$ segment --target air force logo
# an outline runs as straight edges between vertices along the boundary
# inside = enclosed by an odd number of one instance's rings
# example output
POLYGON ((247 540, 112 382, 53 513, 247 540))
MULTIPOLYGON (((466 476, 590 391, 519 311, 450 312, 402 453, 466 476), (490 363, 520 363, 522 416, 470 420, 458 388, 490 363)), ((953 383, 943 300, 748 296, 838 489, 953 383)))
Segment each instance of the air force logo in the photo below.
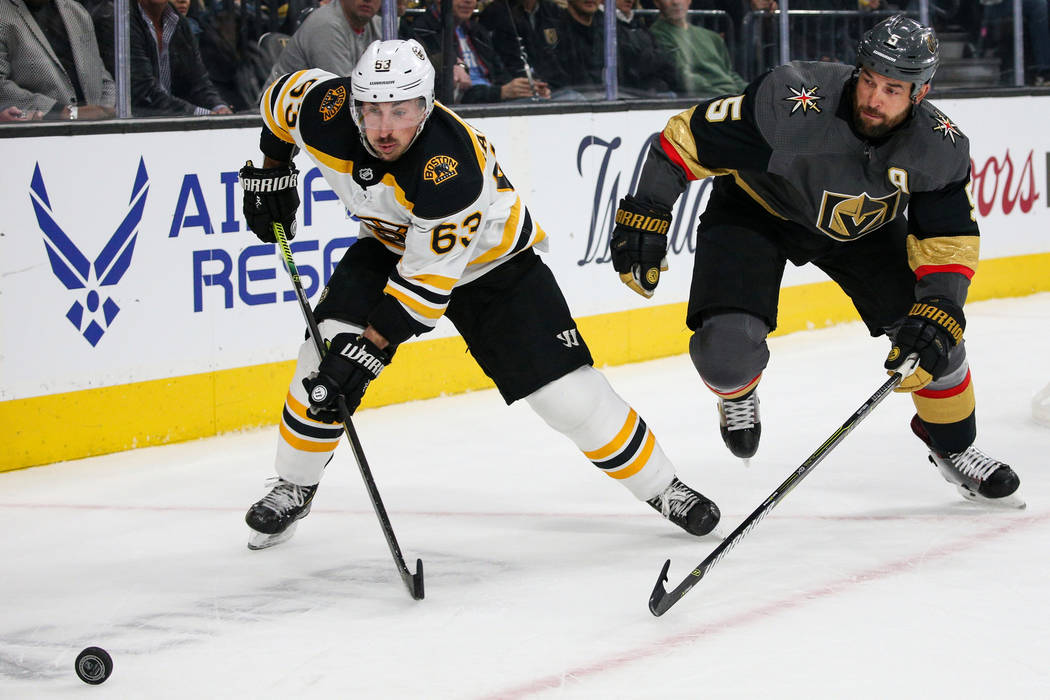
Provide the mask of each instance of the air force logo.
POLYGON ((900 204, 902 192, 898 190, 884 197, 873 198, 865 192, 859 195, 848 195, 824 191, 817 226, 821 231, 835 240, 844 241, 855 240, 877 229, 896 218, 900 204))
POLYGON ((127 213, 94 261, 89 261, 55 219, 39 165, 36 165, 30 187, 30 195, 38 223, 44 237, 44 244, 53 273, 67 290, 78 292, 75 299, 65 316, 92 346, 96 346, 119 312, 119 306, 102 289, 118 284, 130 266, 140 222, 142 218, 148 191, 148 174, 140 157, 127 213))

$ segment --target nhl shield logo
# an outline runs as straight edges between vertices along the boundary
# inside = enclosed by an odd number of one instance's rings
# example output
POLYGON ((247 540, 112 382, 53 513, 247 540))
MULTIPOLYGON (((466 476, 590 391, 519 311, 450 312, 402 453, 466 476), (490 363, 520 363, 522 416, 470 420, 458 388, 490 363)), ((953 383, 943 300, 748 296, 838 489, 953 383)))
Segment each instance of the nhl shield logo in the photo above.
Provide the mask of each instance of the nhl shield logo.
POLYGON ((841 241, 855 240, 881 227, 896 217, 900 205, 901 191, 899 190, 882 198, 873 198, 865 192, 859 195, 849 195, 824 191, 817 228, 833 239, 841 241))
POLYGON ((437 185, 454 177, 457 175, 458 162, 450 156, 442 155, 431 157, 424 167, 424 179, 433 182, 437 185))
POLYGON ((358 173, 361 180, 366 181, 371 181, 374 176, 374 171, 370 168, 365 168, 359 169, 358 173))

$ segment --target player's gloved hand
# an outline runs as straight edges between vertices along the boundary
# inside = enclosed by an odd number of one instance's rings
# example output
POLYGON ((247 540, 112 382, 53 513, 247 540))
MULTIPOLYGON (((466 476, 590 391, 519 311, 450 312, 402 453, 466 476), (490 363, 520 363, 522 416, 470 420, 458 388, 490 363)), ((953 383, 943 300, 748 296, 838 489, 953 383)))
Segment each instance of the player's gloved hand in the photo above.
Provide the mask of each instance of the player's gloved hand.
POLYGON ((901 366, 909 355, 916 353, 919 357, 919 364, 914 373, 904 379, 894 391, 903 392, 915 392, 940 377, 948 367, 950 350, 962 339, 965 321, 962 309, 950 300, 938 297, 930 297, 917 301, 907 315, 899 322, 894 344, 883 366, 891 373, 901 366))
POLYGON ((328 423, 341 422, 337 398, 340 394, 344 396, 350 415, 357 409, 370 382, 379 376, 382 370, 390 361, 389 354, 361 335, 353 335, 349 333, 340 333, 334 337, 316 372, 310 374, 303 382, 310 401, 308 413, 317 420, 328 423))
POLYGON ((669 269, 666 258, 667 234, 672 218, 669 210, 661 208, 652 208, 641 204, 630 195, 622 198, 615 218, 616 224, 611 238, 610 247, 613 265, 625 285, 646 298, 651 298, 659 281, 660 272, 669 269))
POLYGON ((293 239, 296 231, 295 215, 300 204, 297 182, 298 171, 292 162, 286 166, 271 168, 255 168, 250 160, 239 172, 240 181, 244 192, 243 213, 248 226, 264 243, 276 243, 276 238, 272 228, 274 223, 282 223, 287 240, 293 239))

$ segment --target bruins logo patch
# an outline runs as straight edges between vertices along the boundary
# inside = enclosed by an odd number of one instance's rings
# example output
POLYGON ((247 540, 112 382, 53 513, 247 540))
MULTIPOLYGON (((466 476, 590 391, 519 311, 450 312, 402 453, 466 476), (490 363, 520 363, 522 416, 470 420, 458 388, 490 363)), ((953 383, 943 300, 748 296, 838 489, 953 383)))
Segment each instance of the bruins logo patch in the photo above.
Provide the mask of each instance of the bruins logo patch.
POLYGON ((425 180, 432 181, 436 185, 452 178, 457 175, 458 162, 450 156, 440 155, 431 158, 425 165, 423 174, 425 180))
POLYGON ((336 88, 331 88, 327 91, 322 100, 319 109, 324 121, 328 121, 336 115, 346 101, 346 91, 345 86, 340 86, 336 88))

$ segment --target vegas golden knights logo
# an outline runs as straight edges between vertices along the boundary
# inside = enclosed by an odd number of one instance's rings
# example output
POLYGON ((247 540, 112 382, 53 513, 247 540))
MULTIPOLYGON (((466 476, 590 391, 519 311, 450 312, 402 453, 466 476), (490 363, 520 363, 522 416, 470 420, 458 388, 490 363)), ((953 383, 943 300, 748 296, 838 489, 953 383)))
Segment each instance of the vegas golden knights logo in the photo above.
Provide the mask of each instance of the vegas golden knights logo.
POLYGON ((346 91, 345 86, 328 89, 322 100, 319 109, 324 121, 332 119, 338 112, 345 102, 346 98, 346 91))
POLYGON ((844 241, 857 239, 881 227, 897 217, 902 192, 898 190, 891 194, 880 198, 872 198, 866 193, 859 195, 848 195, 824 191, 817 228, 833 239, 844 241))
POLYGON ((458 166, 458 162, 450 156, 442 155, 431 157, 424 167, 424 179, 432 181, 436 185, 441 183, 456 176, 458 166))

